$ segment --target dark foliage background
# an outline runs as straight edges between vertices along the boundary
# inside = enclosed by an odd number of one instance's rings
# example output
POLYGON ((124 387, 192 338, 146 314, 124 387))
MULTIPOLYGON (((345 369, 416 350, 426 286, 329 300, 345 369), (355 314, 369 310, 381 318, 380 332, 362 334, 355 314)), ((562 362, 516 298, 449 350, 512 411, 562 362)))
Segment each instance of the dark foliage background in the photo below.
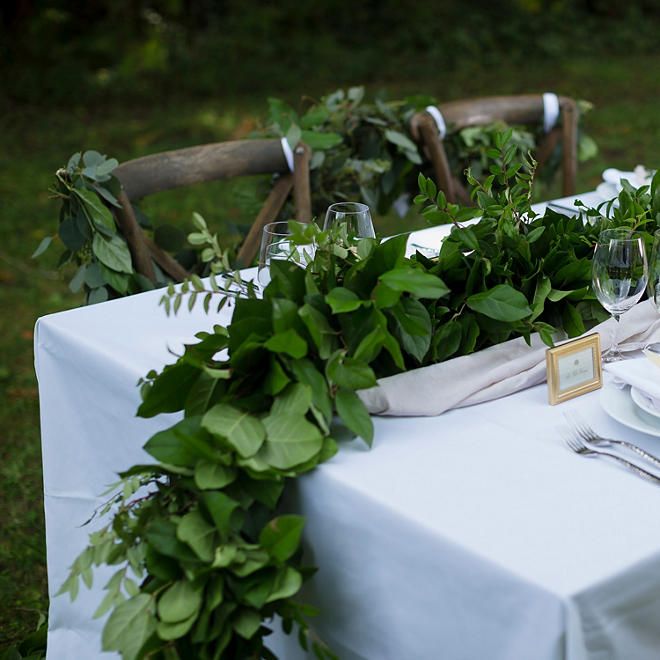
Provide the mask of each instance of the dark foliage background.
POLYGON ((73 3, 66 0, 22 0, 3 4, 0 70, 10 102, 86 103, 99 98, 161 98, 180 93, 205 95, 221 89, 226 92, 288 89, 298 81, 312 81, 311 87, 334 85, 340 78, 344 84, 427 76, 430 69, 441 77, 454 68, 485 61, 519 67, 550 58, 560 60, 585 54, 609 57, 657 52, 660 5, 658 0, 637 0, 623 3, 617 0, 547 0, 461 1, 370 0, 358 3, 335 0, 260 2, 256 0, 193 1, 175 0, 101 0, 91 3, 73 3))

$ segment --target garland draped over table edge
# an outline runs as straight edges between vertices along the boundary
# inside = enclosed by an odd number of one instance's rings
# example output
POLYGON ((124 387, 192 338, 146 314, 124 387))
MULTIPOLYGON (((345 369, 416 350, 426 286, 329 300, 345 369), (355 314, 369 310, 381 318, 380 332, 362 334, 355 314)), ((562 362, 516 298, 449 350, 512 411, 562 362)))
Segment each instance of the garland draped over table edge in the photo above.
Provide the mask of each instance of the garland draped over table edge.
MULTIPOLYGON (((309 629, 307 620, 316 611, 295 598, 313 570, 303 564, 301 540, 304 523, 302 516, 276 513, 285 484, 335 455, 339 442, 357 435, 371 446, 374 425, 356 391, 374 386, 377 378, 470 353, 518 335, 528 339, 536 331, 548 345, 558 327, 575 337, 604 316, 590 289, 590 254, 599 230, 610 221, 643 230, 656 227, 660 216, 660 177, 656 174, 650 187, 622 190, 618 207, 609 206, 612 221, 601 218, 601 209, 583 209, 585 222, 549 211, 537 218, 529 206, 534 167, 512 162, 514 151, 503 134, 488 178, 483 184, 470 177, 477 210, 447 203, 432 181, 420 175, 417 201, 430 222, 454 224, 436 261, 419 254, 405 259, 406 235, 381 243, 348 235, 344 226, 330 231, 292 223, 292 261, 271 261, 271 281, 259 299, 252 284, 233 294, 226 286, 222 297, 234 305, 231 324, 197 336, 175 363, 141 380, 143 401, 137 413, 144 417, 183 410, 183 420, 151 437, 143 448, 159 463, 133 466, 124 473, 99 515, 113 514, 111 522, 90 535, 90 544, 76 559, 60 591, 76 598, 80 580, 92 586, 92 567, 105 564, 117 567, 95 616, 111 612, 102 633, 103 649, 120 652, 124 658, 274 658, 265 643, 272 617, 279 616, 286 633, 297 627, 301 645, 322 659, 335 656, 309 629), (301 269, 296 244, 316 243, 315 257, 301 269), (483 217, 476 225, 461 224, 478 213, 483 217)), ((167 308, 177 310, 186 294, 190 307, 220 290, 214 277, 207 286, 197 278, 187 285, 187 294, 172 287, 162 299, 167 308)))

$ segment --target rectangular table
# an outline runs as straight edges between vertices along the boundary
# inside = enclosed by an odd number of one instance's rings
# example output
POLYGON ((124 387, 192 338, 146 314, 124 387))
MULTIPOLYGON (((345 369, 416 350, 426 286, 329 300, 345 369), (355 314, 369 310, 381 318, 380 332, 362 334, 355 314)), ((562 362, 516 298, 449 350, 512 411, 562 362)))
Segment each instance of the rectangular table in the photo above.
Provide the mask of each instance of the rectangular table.
MULTIPOLYGON (((545 385, 506 398, 432 418, 375 418, 375 446, 369 451, 358 441, 343 446, 336 457, 296 482, 287 495, 287 505, 308 517, 304 537, 310 561, 321 568, 306 589, 306 597, 323 611, 313 626, 341 658, 379 660, 426 658, 509 660, 657 659, 660 655, 660 529, 652 514, 660 504, 660 489, 604 461, 587 461, 567 451, 560 438, 563 412, 577 409, 601 432, 627 438, 657 453, 660 441, 619 426, 600 409, 598 391, 557 407, 548 406, 545 385)), ((208 317, 199 309, 167 318, 158 303, 161 292, 148 293, 40 318, 35 335, 35 357, 40 391, 50 606, 48 659, 113 658, 100 652, 101 621, 91 620, 108 572, 98 571, 92 592, 83 588, 74 604, 55 594, 94 526, 79 527, 102 501, 99 495, 119 471, 148 458, 141 448, 150 435, 174 422, 178 415, 164 415, 147 420, 134 417, 139 401, 136 381, 148 371, 173 360, 167 347, 177 351, 198 332, 229 321, 228 313, 208 317)), ((296 642, 279 635, 272 646, 283 660, 299 658, 296 642)), ((410 240, 432 245, 449 228, 436 228, 415 234, 410 240)))

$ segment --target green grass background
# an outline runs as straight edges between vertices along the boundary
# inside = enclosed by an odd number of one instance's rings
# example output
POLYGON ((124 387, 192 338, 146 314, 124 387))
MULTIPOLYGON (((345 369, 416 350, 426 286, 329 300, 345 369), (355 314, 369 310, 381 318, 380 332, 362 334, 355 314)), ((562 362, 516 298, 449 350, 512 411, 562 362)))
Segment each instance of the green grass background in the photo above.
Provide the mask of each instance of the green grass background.
MULTIPOLYGON (((73 96, 68 104, 50 105, 46 97, 37 102, 7 105, 0 116, 0 426, 0 649, 34 629, 47 604, 38 393, 33 367, 33 328, 37 317, 81 304, 81 298, 70 293, 63 279, 54 271, 55 250, 35 262, 29 258, 42 237, 56 230, 58 206, 48 193, 53 173, 74 151, 93 148, 122 160, 167 148, 174 148, 247 135, 265 115, 267 95, 275 95, 295 103, 303 96, 317 97, 353 80, 333 80, 331 61, 320 80, 302 80, 291 71, 288 84, 271 88, 265 79, 255 82, 255 90, 232 94, 217 93, 196 98, 172 95, 166 100, 144 101, 96 98, 93 103, 79 104, 73 96)), ((599 156, 578 170, 578 191, 594 189, 607 165, 629 170, 639 163, 658 168, 660 157, 660 86, 658 82, 660 54, 610 58, 584 53, 574 57, 508 66, 500 61, 495 69, 466 65, 447 71, 417 70, 411 62, 400 77, 390 71, 386 79, 372 76, 367 88, 369 93, 385 88, 392 99, 412 92, 431 93, 441 101, 477 95, 551 91, 592 101, 596 108, 586 117, 586 131, 599 143, 599 156)), ((193 210, 201 212, 213 228, 223 234, 223 226, 240 218, 242 211, 229 187, 211 185, 162 196, 151 210, 153 217, 172 219, 187 227, 193 210)), ((380 229, 397 230, 391 223, 380 229)))

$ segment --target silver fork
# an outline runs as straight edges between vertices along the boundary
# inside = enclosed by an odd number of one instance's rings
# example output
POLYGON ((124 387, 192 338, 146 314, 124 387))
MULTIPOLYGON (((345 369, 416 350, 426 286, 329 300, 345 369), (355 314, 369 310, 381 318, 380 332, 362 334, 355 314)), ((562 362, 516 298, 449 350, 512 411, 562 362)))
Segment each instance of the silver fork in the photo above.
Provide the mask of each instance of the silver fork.
POLYGON ((660 469, 660 459, 636 445, 626 441, 607 438, 598 435, 586 422, 576 415, 564 415, 572 424, 575 431, 584 442, 597 447, 620 446, 628 449, 647 461, 656 468, 660 469))
POLYGON ((601 456, 606 456, 618 462, 637 475, 660 486, 660 478, 614 453, 603 450, 597 450, 589 447, 576 435, 565 435, 565 441, 568 447, 577 454, 590 457, 601 456))

